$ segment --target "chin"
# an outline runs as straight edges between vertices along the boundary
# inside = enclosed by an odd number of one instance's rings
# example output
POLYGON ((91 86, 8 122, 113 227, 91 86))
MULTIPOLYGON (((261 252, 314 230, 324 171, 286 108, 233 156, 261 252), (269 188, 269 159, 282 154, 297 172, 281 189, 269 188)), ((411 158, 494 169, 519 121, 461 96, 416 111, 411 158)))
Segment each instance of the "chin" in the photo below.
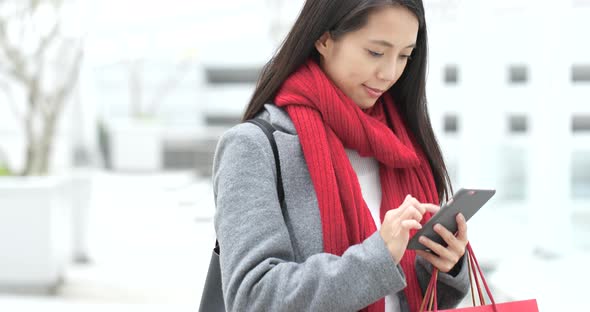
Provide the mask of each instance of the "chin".
POLYGON ((370 101, 359 102, 361 103, 357 105, 362 109, 368 109, 374 106, 377 102, 377 101, 370 100, 370 101))

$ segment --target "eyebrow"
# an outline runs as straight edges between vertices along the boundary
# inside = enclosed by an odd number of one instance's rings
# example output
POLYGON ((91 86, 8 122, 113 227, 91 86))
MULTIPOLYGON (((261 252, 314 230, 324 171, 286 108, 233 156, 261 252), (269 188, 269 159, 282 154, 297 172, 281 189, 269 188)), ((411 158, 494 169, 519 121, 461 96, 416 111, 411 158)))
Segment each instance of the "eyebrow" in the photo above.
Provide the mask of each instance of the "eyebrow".
MULTIPOLYGON (((395 46, 391 43, 387 41, 383 40, 370 40, 371 43, 373 43, 388 47, 392 47, 395 46)), ((416 47, 416 43, 414 43, 409 45, 405 48, 414 48, 416 47)))

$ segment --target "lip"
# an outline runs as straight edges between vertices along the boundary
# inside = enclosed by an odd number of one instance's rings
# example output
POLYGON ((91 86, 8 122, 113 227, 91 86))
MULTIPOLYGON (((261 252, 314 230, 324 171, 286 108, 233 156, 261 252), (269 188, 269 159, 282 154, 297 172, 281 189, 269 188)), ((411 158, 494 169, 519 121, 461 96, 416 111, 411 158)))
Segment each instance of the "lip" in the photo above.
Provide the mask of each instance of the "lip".
POLYGON ((363 85, 366 91, 369 96, 375 98, 379 98, 384 92, 383 90, 371 88, 365 85, 363 85))

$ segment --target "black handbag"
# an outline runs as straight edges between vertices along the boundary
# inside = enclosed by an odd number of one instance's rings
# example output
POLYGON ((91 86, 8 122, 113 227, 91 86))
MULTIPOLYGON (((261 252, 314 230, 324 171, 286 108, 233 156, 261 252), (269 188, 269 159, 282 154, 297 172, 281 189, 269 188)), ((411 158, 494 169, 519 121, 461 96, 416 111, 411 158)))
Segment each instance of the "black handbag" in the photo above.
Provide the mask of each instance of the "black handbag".
MULTIPOLYGON (((218 242, 216 241, 212 254, 202 294, 199 310, 199 312, 224 312, 226 311, 223 298, 219 257, 220 250, 218 242)), ((277 130, 268 122, 260 118, 256 118, 247 121, 260 127, 268 138, 273 152, 275 161, 277 178, 277 187, 278 195, 282 211, 284 210, 284 195, 278 150, 273 134, 277 130)))

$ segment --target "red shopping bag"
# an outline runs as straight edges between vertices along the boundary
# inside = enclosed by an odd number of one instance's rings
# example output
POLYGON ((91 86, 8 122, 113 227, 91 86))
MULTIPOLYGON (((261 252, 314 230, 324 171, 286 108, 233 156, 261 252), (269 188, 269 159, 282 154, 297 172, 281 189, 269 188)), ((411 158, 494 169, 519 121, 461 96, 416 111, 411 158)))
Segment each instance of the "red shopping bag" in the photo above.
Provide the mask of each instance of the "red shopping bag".
POLYGON ((426 291, 422 304, 420 308, 420 312, 425 311, 448 311, 471 312, 539 312, 536 299, 500 303, 496 303, 493 298, 481 269, 474 254, 470 244, 468 244, 467 249, 469 274, 473 307, 469 307, 443 310, 438 310, 437 299, 436 283, 438 275, 438 270, 434 269, 431 279, 426 291), (484 286, 491 303, 487 305, 480 283, 480 278, 484 286), (479 300, 479 306, 476 305, 476 293, 479 300))

